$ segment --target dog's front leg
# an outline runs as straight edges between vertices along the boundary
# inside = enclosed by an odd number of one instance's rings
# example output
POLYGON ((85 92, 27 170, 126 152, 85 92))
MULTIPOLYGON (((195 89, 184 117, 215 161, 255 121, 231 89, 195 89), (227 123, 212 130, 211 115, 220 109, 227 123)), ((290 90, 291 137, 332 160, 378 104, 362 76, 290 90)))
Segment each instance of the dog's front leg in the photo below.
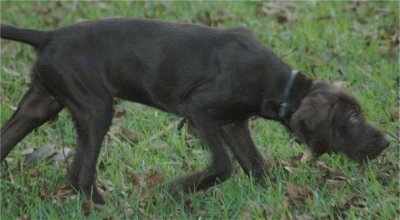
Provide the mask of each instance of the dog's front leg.
POLYGON ((200 113, 194 114, 189 119, 196 129, 196 134, 208 148, 211 154, 211 166, 203 170, 185 177, 172 184, 170 188, 173 194, 181 190, 185 192, 190 192, 204 190, 210 187, 223 182, 231 175, 231 163, 228 155, 223 146, 223 140, 221 134, 221 129, 217 122, 213 120, 210 116, 202 112, 200 113))
POLYGON ((10 120, 6 122, 0 131, 1 148, 0 149, 1 161, 8 155, 11 150, 17 143, 34 129, 38 127, 44 123, 57 115, 57 114, 63 107, 51 97, 51 95, 35 86, 33 83, 32 85, 19 104, 18 108, 10 120))
POLYGON ((265 182, 264 178, 267 172, 267 168, 266 163, 253 142, 248 128, 247 121, 240 121, 227 125, 223 126, 223 136, 227 144, 233 153, 235 157, 239 162, 241 166, 244 170, 246 174, 251 175, 254 177, 258 184, 264 186, 265 182))
POLYGON ((105 203, 103 197, 99 192, 95 184, 96 172, 96 165, 102 142, 107 131, 111 123, 112 117, 112 98, 109 97, 105 96, 82 96, 76 99, 77 102, 67 104, 68 109, 69 108, 76 126, 78 139, 76 152, 74 160, 68 170, 67 174, 67 178, 70 183, 76 190, 80 190, 84 195, 91 199, 94 203, 102 205, 105 203))

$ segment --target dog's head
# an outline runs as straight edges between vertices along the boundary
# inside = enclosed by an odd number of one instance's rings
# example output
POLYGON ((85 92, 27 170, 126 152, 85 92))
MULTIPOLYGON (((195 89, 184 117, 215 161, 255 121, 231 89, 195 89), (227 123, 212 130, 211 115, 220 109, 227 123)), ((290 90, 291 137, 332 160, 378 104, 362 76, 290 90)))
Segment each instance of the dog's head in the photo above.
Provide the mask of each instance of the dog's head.
POLYGON ((321 82, 315 82, 312 87, 310 92, 302 101, 298 109, 293 114, 290 121, 290 127, 295 137, 301 142, 306 144, 313 152, 317 156, 330 152, 336 152, 343 153, 350 158, 357 161, 362 161, 366 159, 372 159, 378 156, 389 144, 388 139, 384 133, 380 131, 368 122, 366 120, 361 110, 360 106, 354 98, 345 93, 337 86, 321 82))

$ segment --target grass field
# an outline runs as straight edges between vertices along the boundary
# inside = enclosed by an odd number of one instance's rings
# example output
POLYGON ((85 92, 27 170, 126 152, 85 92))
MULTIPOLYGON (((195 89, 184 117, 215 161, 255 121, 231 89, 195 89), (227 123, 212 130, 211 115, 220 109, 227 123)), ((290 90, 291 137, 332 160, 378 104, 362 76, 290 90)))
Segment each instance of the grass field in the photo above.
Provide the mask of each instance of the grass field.
MULTIPOLYGON (((68 111, 61 112, 57 120, 46 124, 25 138, 8 157, 8 164, 1 166, 0 193, 0 219, 240 219, 398 219, 400 215, 399 115, 399 2, 286 2, 282 3, 264 2, 136 2, 114 1, 80 2, 76 1, 60 2, 1 1, 1 21, 23 27, 49 29, 85 20, 110 17, 142 17, 181 22, 189 22, 217 27, 245 26, 254 31, 259 39, 289 64, 312 78, 345 82, 348 91, 360 101, 368 118, 393 138, 391 145, 384 156, 361 166, 340 155, 323 155, 316 164, 305 162, 308 152, 306 148, 293 142, 278 123, 257 119, 250 119, 253 138, 272 165, 269 177, 265 180, 270 187, 263 189, 256 186, 236 164, 234 176, 226 182, 203 193, 188 196, 180 200, 173 199, 166 190, 166 185, 177 177, 204 167, 207 162, 207 154, 198 142, 185 136, 177 131, 177 122, 179 118, 155 109, 116 100, 115 105, 116 117, 104 143, 99 161, 98 184, 105 191, 107 204, 99 211, 92 210, 83 196, 74 195, 67 187, 64 176, 67 163, 54 165, 48 160, 44 160, 33 166, 28 166, 25 161, 24 150, 41 148, 48 145, 61 149, 75 148, 75 132, 68 111)), ((1 40, 0 120, 2 125, 9 118, 26 90, 30 80, 29 72, 35 57, 34 51, 27 45, 1 40)))

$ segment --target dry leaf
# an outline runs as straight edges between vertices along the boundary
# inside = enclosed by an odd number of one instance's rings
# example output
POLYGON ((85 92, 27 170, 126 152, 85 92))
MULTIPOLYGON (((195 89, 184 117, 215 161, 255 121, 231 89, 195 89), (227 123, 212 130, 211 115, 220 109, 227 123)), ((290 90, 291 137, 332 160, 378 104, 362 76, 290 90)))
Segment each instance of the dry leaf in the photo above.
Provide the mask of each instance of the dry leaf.
POLYGON ((316 161, 312 164, 314 165, 319 169, 326 171, 324 172, 333 173, 337 173, 337 171, 330 167, 320 161, 316 161))
POLYGON ((35 166, 37 167, 30 168, 28 172, 29 177, 31 178, 35 177, 40 176, 42 171, 43 171, 43 167, 39 167, 35 166))
POLYGON ((66 200, 66 199, 72 195, 75 195, 75 191, 69 186, 65 186, 57 190, 55 194, 53 195, 52 196, 53 199, 56 199, 62 202, 66 200))
POLYGON ((360 208, 365 208, 366 206, 366 202, 358 198, 357 198, 355 194, 351 194, 344 196, 341 200, 339 204, 334 204, 334 208, 342 212, 349 210, 352 206, 360 208))
POLYGON ((120 202, 120 206, 123 210, 126 216, 129 217, 133 216, 134 212, 134 211, 131 206, 131 205, 132 204, 127 201, 123 200, 120 202))
POLYGON ((197 20, 203 24, 207 26, 217 26, 223 23, 229 19, 230 19, 231 16, 230 15, 227 11, 223 10, 220 10, 216 12, 216 14, 211 13, 207 10, 203 12, 198 14, 197 16, 197 20))
POLYGON ((46 186, 42 187, 41 188, 39 194, 40 198, 43 200, 47 199, 51 192, 50 192, 46 186))
POLYGON ((113 182, 108 180, 101 180, 100 182, 99 180, 99 185, 101 185, 97 188, 103 192, 104 193, 102 194, 103 196, 105 191, 109 191, 109 192, 113 191, 114 187, 113 186, 113 182))
POLYGON ((284 169, 288 171, 290 173, 294 173, 299 169, 294 167, 288 166, 284 166, 284 169))
POLYGON ((126 115, 126 111, 124 109, 116 108, 114 111, 114 118, 120 118, 126 115))
POLYGON ((24 215, 24 216, 16 218, 16 220, 30 220, 31 219, 30 216, 26 215, 24 215))
POLYGON ((128 129, 124 128, 123 128, 121 133, 123 134, 121 135, 130 141, 135 144, 137 144, 139 141, 138 135, 134 132, 128 129))
POLYGON ((292 204, 298 202, 304 202, 310 195, 309 191, 304 187, 296 185, 291 183, 287 183, 286 186, 286 195, 285 199, 288 200, 286 201, 292 204))
POLYGON ((295 218, 297 220, 311 220, 315 219, 311 216, 304 214, 302 215, 296 215, 295 218))
MULTIPOLYGON (((26 155, 25 156, 25 160, 27 165, 30 166, 34 165, 43 160, 45 160, 53 156, 56 152, 53 145, 48 144, 46 145, 41 147, 32 152, 33 153, 29 153, 28 154, 26 149, 25 151, 26 155)), ((30 150, 29 148, 28 150, 30 150)))
POLYGON ((279 23, 283 23, 295 21, 297 19, 296 18, 293 13, 297 6, 294 4, 287 2, 264 2, 257 10, 256 14, 257 16, 261 16, 266 15, 274 17, 279 23))
POLYGON ((120 134, 121 133, 122 119, 120 118, 116 118, 114 117, 112 121, 112 124, 109 129, 107 133, 107 135, 108 135, 112 137, 114 137, 120 134))
POLYGON ((135 185, 141 187, 143 187, 145 184, 142 178, 137 173, 133 173, 130 177, 130 181, 135 185))
POLYGON ((115 219, 114 216, 111 215, 105 218, 102 219, 104 220, 111 220, 115 219))
POLYGON ((102 205, 97 204, 90 200, 85 200, 85 201, 82 206, 83 211, 85 216, 89 216, 91 212, 96 211, 101 211, 103 207, 102 205))
POLYGON ((253 213, 248 210, 244 210, 246 211, 242 211, 239 216, 239 219, 252 219, 253 215, 253 213))
POLYGON ((307 196, 308 194, 308 190, 304 187, 299 186, 291 183, 287 183, 286 186, 286 191, 289 196, 307 196))
POLYGON ((31 166, 36 164, 40 162, 41 161, 45 160, 49 162, 53 165, 56 165, 64 163, 67 159, 69 157, 73 154, 73 150, 70 148, 64 148, 60 150, 56 149, 54 145, 50 144, 47 144, 35 150, 32 149, 34 148, 29 148, 23 151, 22 154, 25 155, 25 161, 28 166, 31 166))
POLYGON ((309 157, 311 156, 305 153, 300 153, 299 155, 293 156, 291 158, 291 165, 295 167, 301 166, 299 165, 302 164, 303 164, 308 162, 312 160, 312 157, 309 157))
POLYGON ((139 208, 138 210, 141 215, 146 216, 147 203, 143 202, 140 202, 139 204, 139 208))
POLYGON ((348 211, 346 210, 350 209, 351 205, 352 204, 350 204, 352 200, 356 198, 356 195, 354 194, 349 194, 351 195, 347 195, 343 197, 340 203, 337 208, 342 211, 348 211))
POLYGON ((391 37, 391 41, 390 42, 388 51, 390 56, 394 58, 398 57, 399 53, 399 49, 400 37, 399 38, 398 34, 395 34, 391 37))
POLYGON ((158 172, 154 170, 152 170, 150 175, 147 176, 145 180, 147 187, 151 188, 160 184, 164 181, 164 178, 161 173, 158 172))
POLYGON ((339 189, 347 183, 345 181, 335 180, 328 179, 327 181, 328 185, 331 190, 337 190, 339 189))
MULTIPOLYGON (((399 183, 400 181, 400 164, 398 164, 397 167, 397 177, 399 183)), ((400 196, 400 195, 399 194, 399 196, 400 196)))
POLYGON ((25 149, 21 151, 21 155, 25 155, 23 156, 28 155, 29 155, 33 153, 35 150, 34 148, 28 148, 26 149, 25 149))
POLYGON ((205 191, 203 190, 198 190, 200 191, 196 191, 194 195, 190 194, 185 194, 183 198, 183 199, 185 206, 186 209, 189 210, 193 211, 193 204, 192 200, 194 197, 194 199, 198 197, 199 197, 204 194, 205 191))

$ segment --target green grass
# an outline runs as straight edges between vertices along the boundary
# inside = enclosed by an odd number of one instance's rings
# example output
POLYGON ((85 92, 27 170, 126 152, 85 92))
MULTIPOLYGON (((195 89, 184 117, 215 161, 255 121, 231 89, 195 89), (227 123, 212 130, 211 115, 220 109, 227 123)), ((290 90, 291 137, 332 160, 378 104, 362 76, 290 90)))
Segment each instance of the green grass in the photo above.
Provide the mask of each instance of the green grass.
MULTIPOLYGON (((28 168, 20 151, 27 148, 38 148, 49 143, 57 146, 73 148, 75 144, 75 131, 68 112, 63 111, 55 122, 48 123, 27 136, 8 157, 13 159, 7 166, 1 166, 0 195, 0 219, 163 219, 286 219, 303 218, 392 219, 399 218, 399 120, 398 94, 399 88, 399 14, 397 1, 357 3, 348 2, 302 2, 280 3, 240 2, 126 2, 122 1, 108 2, 29 2, 1 1, 1 21, 23 27, 49 29, 89 19, 112 17, 147 17, 169 21, 201 23, 221 27, 245 26, 253 30, 260 40, 293 67, 316 79, 346 82, 347 90, 360 101, 368 118, 375 124, 393 137, 391 146, 382 160, 370 162, 363 168, 339 155, 324 155, 319 162, 327 167, 300 162, 295 157, 307 151, 305 147, 292 143, 278 123, 261 120, 251 120, 252 135, 257 145, 273 165, 266 181, 271 186, 266 189, 261 189, 237 167, 232 178, 223 184, 213 188, 200 195, 191 195, 183 201, 172 199, 166 191, 165 184, 193 170, 206 166, 207 154, 196 141, 191 141, 194 147, 187 148, 184 136, 180 135, 175 128, 169 129, 169 125, 177 123, 178 118, 161 111, 116 100, 116 108, 125 113, 115 122, 114 129, 105 140, 99 160, 98 182, 106 186, 106 206, 100 211, 93 211, 85 217, 84 198, 67 192, 64 177, 66 164, 54 167, 45 162, 28 168), (156 188, 148 189, 145 184, 137 185, 133 177, 138 177, 145 181, 153 171, 165 177, 156 188), (137 145, 122 137, 121 132, 122 127, 138 134, 137 145), (164 134, 149 141, 149 138, 160 132, 164 134)), ((1 104, 0 119, 2 124, 10 117, 29 84, 29 71, 35 58, 34 51, 27 45, 1 40, 0 100, 1 104)))

